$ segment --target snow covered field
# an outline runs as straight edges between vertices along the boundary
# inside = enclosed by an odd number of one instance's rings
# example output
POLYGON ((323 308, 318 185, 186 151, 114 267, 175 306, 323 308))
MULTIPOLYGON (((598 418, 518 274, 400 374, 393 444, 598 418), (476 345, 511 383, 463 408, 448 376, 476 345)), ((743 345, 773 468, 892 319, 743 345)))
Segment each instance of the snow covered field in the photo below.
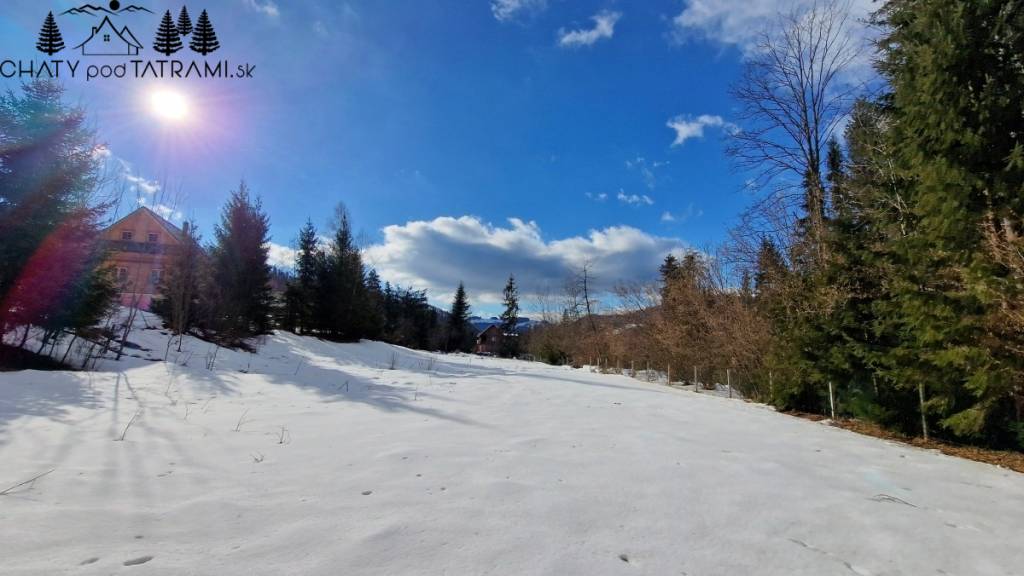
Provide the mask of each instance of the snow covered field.
MULTIPOLYGON (((760 406, 586 371, 510 361, 414 352, 376 343, 337 345, 289 335, 270 337, 257 355, 220 351, 214 371, 205 367, 210 345, 191 339, 165 363, 133 358, 101 365, 105 373, 0 373, 0 490, 52 469, 51 473, 0 496, 0 574, 183 574, 564 575, 642 574, 663 575, 1001 575, 1024 574, 1024 475, 863 436, 778 414, 760 406)), ((162 358, 167 338, 152 329, 132 339, 162 358)))

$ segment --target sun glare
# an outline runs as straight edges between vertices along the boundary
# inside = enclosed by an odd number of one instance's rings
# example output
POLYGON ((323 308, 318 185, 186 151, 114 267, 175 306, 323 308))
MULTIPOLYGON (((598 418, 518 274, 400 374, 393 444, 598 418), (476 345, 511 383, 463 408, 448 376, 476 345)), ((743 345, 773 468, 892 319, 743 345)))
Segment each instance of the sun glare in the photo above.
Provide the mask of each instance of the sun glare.
POLYGON ((156 90, 150 94, 150 108, 153 114, 159 119, 165 122, 174 123, 180 123, 186 121, 190 115, 190 107, 189 102, 185 95, 179 92, 164 90, 156 90))

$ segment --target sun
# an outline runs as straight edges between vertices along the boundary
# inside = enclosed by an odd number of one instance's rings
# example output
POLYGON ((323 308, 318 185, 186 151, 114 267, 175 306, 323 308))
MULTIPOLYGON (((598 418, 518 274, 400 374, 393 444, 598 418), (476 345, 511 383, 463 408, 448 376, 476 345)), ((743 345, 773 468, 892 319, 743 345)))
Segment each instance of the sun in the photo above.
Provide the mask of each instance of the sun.
POLYGON ((164 89, 158 89, 151 93, 149 99, 150 111, 160 120, 169 123, 182 123, 188 120, 191 114, 191 108, 189 100, 183 93, 164 89))

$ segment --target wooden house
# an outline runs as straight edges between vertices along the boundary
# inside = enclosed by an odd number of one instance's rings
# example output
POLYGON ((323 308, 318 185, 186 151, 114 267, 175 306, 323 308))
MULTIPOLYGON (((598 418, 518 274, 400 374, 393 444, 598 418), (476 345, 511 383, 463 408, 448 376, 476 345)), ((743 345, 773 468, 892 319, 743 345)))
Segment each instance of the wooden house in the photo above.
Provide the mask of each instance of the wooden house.
POLYGON ((184 242, 183 231, 167 220, 146 207, 142 207, 118 221, 104 231, 103 238, 108 249, 108 255, 105 265, 115 268, 120 292, 121 305, 148 309, 156 294, 166 268, 184 242))

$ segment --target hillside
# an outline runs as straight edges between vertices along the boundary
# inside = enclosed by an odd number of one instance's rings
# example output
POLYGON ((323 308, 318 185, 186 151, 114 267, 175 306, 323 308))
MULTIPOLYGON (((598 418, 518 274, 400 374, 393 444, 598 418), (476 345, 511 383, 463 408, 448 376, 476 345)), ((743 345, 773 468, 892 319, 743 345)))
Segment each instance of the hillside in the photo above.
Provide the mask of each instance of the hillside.
MULTIPOLYGON (((0 554, 3 574, 556 574, 1001 575, 1019 573, 1024 557, 1019 540, 1024 524, 1024 475, 866 437, 776 413, 764 407, 581 370, 505 360, 423 353, 370 342, 342 346, 281 333, 266 339, 256 355, 220 350, 213 371, 205 367, 211 345, 191 339, 166 362, 134 358, 104 364, 100 373, 28 372, 0 374, 0 490, 53 471, 0 497, 0 554)), ((146 357, 162 358, 168 340, 159 330, 146 330, 132 337, 146 357)))

